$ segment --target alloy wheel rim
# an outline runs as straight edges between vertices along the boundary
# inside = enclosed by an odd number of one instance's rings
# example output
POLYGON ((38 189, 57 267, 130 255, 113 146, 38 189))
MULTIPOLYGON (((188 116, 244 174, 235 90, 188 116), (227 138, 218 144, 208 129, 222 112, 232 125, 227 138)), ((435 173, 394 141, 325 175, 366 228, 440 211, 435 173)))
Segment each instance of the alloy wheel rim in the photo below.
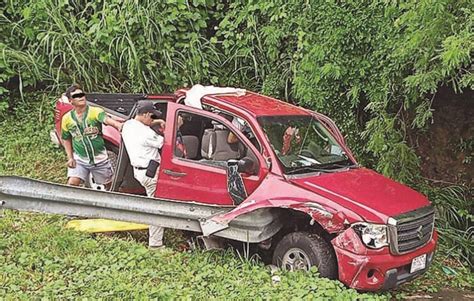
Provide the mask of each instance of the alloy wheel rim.
POLYGON ((309 258, 309 257, 302 249, 298 248, 290 248, 284 255, 282 259, 282 268, 289 271, 303 270, 308 271, 310 268, 311 264, 309 258))

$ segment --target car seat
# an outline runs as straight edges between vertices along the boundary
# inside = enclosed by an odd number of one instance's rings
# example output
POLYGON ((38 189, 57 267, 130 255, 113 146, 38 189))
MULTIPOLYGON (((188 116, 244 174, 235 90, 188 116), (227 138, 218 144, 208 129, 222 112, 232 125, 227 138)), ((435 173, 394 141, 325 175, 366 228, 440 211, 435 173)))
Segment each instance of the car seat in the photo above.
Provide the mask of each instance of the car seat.
POLYGON ((196 159, 198 155, 199 144, 199 140, 198 137, 190 135, 185 135, 187 136, 182 136, 184 146, 185 146, 187 158, 190 159, 196 159))
POLYGON ((216 161, 226 161, 232 159, 240 159, 244 154, 244 146, 240 142, 233 144, 229 144, 227 141, 228 136, 230 131, 222 125, 213 121, 213 128, 205 130, 203 136, 201 146, 201 154, 204 159, 216 161))

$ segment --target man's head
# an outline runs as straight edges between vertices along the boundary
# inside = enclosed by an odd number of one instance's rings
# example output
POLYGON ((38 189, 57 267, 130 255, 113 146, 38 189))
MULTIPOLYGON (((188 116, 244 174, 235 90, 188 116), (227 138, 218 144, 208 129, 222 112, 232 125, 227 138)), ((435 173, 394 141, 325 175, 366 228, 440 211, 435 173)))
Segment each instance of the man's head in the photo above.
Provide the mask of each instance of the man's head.
POLYGON ((137 114, 135 118, 139 121, 146 125, 150 126, 152 124, 153 120, 153 119, 157 119, 161 117, 162 113, 156 109, 151 101, 143 100, 144 101, 139 101, 137 104, 137 114))
POLYGON ((66 90, 65 95, 68 99, 71 104, 75 107, 81 107, 86 105, 86 98, 81 86, 77 84, 73 84, 66 90))

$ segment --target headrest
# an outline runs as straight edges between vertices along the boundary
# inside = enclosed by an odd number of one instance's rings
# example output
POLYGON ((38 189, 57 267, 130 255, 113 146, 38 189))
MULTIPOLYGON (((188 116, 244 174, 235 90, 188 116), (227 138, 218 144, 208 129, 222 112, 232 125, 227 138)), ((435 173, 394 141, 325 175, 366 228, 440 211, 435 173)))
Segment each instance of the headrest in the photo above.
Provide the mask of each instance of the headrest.
POLYGON ((216 137, 214 129, 206 129, 203 134, 203 136, 201 142, 201 156, 206 159, 212 159, 212 157, 215 151, 216 141, 216 137))
POLYGON ((197 157, 198 153, 199 141, 198 137, 189 135, 184 135, 186 136, 182 136, 183 142, 184 146, 185 145, 187 156, 187 158, 191 159, 195 159, 197 157))

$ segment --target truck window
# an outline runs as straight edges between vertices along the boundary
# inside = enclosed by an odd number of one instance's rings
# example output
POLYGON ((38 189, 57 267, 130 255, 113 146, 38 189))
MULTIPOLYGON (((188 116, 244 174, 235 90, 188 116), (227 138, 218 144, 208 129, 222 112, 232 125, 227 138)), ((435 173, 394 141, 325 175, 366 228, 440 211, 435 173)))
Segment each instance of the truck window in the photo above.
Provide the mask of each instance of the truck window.
POLYGON ((319 168, 335 168, 343 166, 349 166, 353 164, 348 158, 341 147, 336 140, 330 133, 318 120, 311 116, 265 116, 258 119, 267 136, 272 147, 287 174, 292 173, 304 173, 319 168))
MULTIPOLYGON (((174 156, 191 160, 198 161, 204 164, 225 167, 228 160, 235 159, 241 159, 250 153, 244 143, 239 140, 230 142, 229 137, 232 132, 230 129, 218 121, 201 115, 181 111, 178 113, 176 121, 176 142, 174 148, 174 156)), ((249 154, 253 157, 255 155, 249 154)))
MULTIPOLYGON (((262 154, 262 148, 252 128, 249 124, 248 121, 240 117, 225 111, 223 111, 219 108, 213 107, 214 106, 202 105, 205 110, 213 112, 225 118, 233 124, 235 128, 236 128, 246 136, 249 140, 256 148, 262 154)), ((237 137, 230 137, 231 140, 237 137)))

